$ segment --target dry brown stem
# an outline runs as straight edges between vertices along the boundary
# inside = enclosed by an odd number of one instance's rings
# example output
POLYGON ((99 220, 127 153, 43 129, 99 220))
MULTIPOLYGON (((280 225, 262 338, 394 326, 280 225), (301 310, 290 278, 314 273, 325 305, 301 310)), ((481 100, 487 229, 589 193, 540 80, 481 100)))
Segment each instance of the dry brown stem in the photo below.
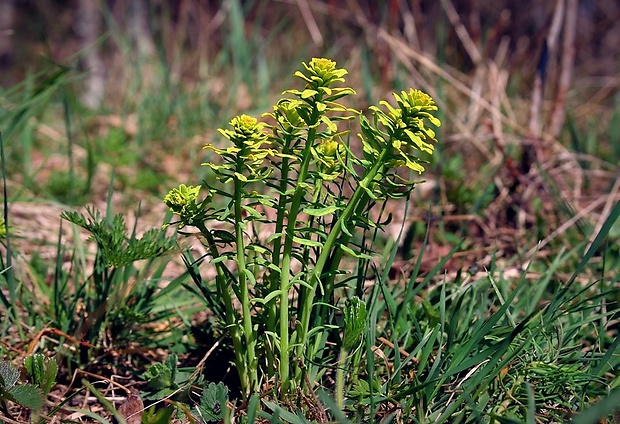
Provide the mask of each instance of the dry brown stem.
POLYGON ((548 72, 547 65, 551 60, 555 58, 557 42, 562 25, 566 0, 557 0, 551 24, 545 42, 545 46, 542 51, 536 75, 531 99, 531 103, 529 127, 529 137, 535 140, 540 140, 542 131, 542 122, 541 113, 545 87, 546 77, 548 72))
POLYGON ((556 96, 551 115, 548 133, 551 137, 555 138, 559 135, 565 120, 566 99, 573 72, 575 49, 575 41, 577 17, 578 0, 567 0, 566 10, 564 22, 564 34, 560 72, 558 86, 556 96))
POLYGON ((477 65, 481 63, 482 57, 478 48, 470 36, 453 4, 450 0, 441 0, 441 4, 450 22, 453 26, 456 33, 471 59, 474 64, 477 65))
POLYGON ((308 4, 307 0, 297 0, 297 4, 313 41, 315 45, 319 47, 322 46, 324 42, 323 37, 310 8, 308 4))

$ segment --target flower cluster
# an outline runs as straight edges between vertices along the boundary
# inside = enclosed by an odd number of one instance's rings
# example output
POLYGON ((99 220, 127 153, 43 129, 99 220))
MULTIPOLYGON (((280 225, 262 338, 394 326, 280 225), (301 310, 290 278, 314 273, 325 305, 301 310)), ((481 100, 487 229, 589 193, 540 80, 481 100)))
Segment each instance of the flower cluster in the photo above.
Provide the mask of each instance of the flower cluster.
POLYGON ((394 108, 386 101, 381 101, 380 104, 388 109, 387 114, 378 108, 373 106, 370 109, 374 111, 378 120, 386 129, 391 138, 405 144, 412 143, 420 150, 432 154, 434 150, 434 145, 424 141, 429 140, 435 141, 435 132, 431 129, 425 126, 424 118, 428 119, 432 124, 438 127, 441 125, 440 121, 430 113, 436 111, 437 107, 431 97, 427 94, 419 90, 412 89, 408 92, 402 91, 400 96, 395 93, 393 94, 399 107, 398 109, 394 108))
POLYGON ((209 143, 205 145, 204 149, 211 150, 222 157, 225 163, 221 166, 210 162, 201 164, 210 167, 215 170, 222 182, 228 182, 232 177, 245 182, 251 180, 260 180, 266 176, 261 166, 267 156, 274 155, 274 150, 262 147, 268 143, 268 134, 263 131, 264 123, 258 123, 256 118, 245 115, 241 115, 232 119, 229 124, 232 129, 217 129, 221 134, 234 144, 226 149, 220 149, 209 143))
POLYGON ((303 63, 306 72, 298 71, 294 75, 305 82, 304 90, 288 90, 283 93, 293 95, 296 99, 282 99, 273 107, 273 113, 265 114, 276 121, 275 125, 269 127, 273 133, 273 143, 282 145, 278 157, 286 160, 286 167, 295 162, 301 163, 303 157, 307 161, 311 159, 316 166, 312 168, 302 164, 302 168, 308 169, 301 174, 302 180, 308 177, 315 180, 332 181, 342 174, 345 148, 340 139, 348 130, 339 132, 337 122, 354 119, 359 115, 358 111, 349 108, 337 102, 341 98, 356 92, 348 87, 333 87, 334 84, 345 81, 343 77, 347 74, 347 70, 337 68, 335 61, 323 58, 313 58, 308 64, 303 63))
POLYGON ((303 125, 303 121, 299 115, 298 109, 302 104, 300 100, 282 99, 273 107, 274 111, 273 114, 267 114, 276 120, 280 129, 287 135, 294 135, 298 133, 303 125))
MULTIPOLYGON (((320 116, 319 122, 316 122, 318 115, 328 111, 333 112, 357 112, 337 103, 336 100, 348 95, 355 94, 354 89, 347 87, 330 87, 337 82, 345 82, 343 76, 347 74, 347 70, 336 68, 336 62, 323 58, 313 58, 309 64, 303 63, 303 65, 307 71, 307 75, 300 71, 295 72, 295 76, 307 82, 303 91, 295 90, 288 90, 283 93, 293 94, 303 102, 297 109, 299 114, 306 124, 311 125, 316 125, 321 122, 327 125, 330 130, 336 131, 336 125, 324 114, 320 116)), ((340 119, 351 119, 355 116, 340 117, 340 119)))
POLYGON ((188 186, 181 184, 176 188, 171 189, 164 198, 164 202, 174 214, 180 217, 179 227, 191 226, 205 218, 204 217, 205 209, 204 205, 212 198, 210 192, 202 202, 197 203, 197 199, 201 188, 200 186, 188 186))
POLYGON ((409 92, 402 91, 400 95, 393 93, 398 106, 397 108, 393 107, 386 101, 381 101, 380 105, 384 106, 386 111, 374 106, 370 106, 376 126, 371 126, 368 121, 362 122, 362 127, 365 137, 362 137, 364 151, 367 160, 372 161, 376 160, 386 140, 390 140, 392 152, 386 159, 386 164, 388 168, 406 167, 421 174, 424 170, 419 157, 413 152, 416 150, 432 154, 434 150, 434 145, 428 141, 436 141, 434 131, 426 125, 425 118, 438 128, 442 124, 431 112, 436 111, 437 107, 429 95, 419 90, 411 89, 409 92))
POLYGON ((296 149, 303 139, 303 132, 304 122, 299 113, 299 109, 303 107, 303 102, 299 100, 285 99, 281 99, 273 107, 273 112, 263 114, 264 117, 270 117, 275 121, 275 125, 267 125, 268 129, 272 132, 271 142, 280 148, 276 156, 282 159, 286 158, 293 162, 299 162, 299 153, 296 149))
POLYGON ((325 58, 313 58, 309 64, 303 63, 303 65, 310 75, 307 76, 298 70, 294 75, 301 78, 307 82, 306 87, 307 90, 317 90, 322 91, 329 95, 331 92, 329 86, 336 82, 343 82, 345 81, 343 77, 348 73, 345 69, 336 69, 336 62, 325 58))
POLYGON ((317 163, 318 172, 321 178, 328 181, 333 180, 339 176, 342 171, 345 152, 345 148, 344 145, 333 138, 327 138, 320 141, 320 142, 317 146, 312 148, 312 154, 317 163))

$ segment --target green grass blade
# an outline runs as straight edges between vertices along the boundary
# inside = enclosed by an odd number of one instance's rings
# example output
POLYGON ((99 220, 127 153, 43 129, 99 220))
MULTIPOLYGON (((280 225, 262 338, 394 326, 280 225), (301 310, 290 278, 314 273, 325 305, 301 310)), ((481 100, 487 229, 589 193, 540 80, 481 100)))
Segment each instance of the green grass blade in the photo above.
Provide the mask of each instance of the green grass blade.
POLYGON ((620 388, 616 388, 609 393, 609 395, 583 412, 574 417, 571 421, 572 424, 596 424, 598 423, 612 413, 620 411, 620 388))
POLYGON ((69 163, 69 177, 67 193, 68 191, 68 201, 70 205, 74 205, 75 197, 75 189, 74 185, 75 181, 75 173, 73 155, 73 132, 71 115, 71 111, 67 97, 66 90, 62 92, 62 98, 63 112, 66 136, 67 136, 67 155, 69 163))
MULTIPOLYGON (((82 378, 82 383, 101 403, 113 416, 119 424, 127 424, 127 422, 123 416, 119 413, 109 400, 90 383, 86 380, 82 378)), ((98 419, 95 416, 89 415, 92 418, 98 419)), ((108 422, 106 421, 99 421, 102 422, 108 422)))
POLYGON ((603 224, 599 232, 594 239, 592 243, 573 273, 567 285, 569 285, 573 283, 577 277, 582 272, 586 265, 593 257, 603 244, 612 226, 620 216, 620 202, 617 202, 615 206, 603 224))
POLYGON ((586 252, 576 267, 570 278, 563 288, 554 297, 546 309, 552 311, 557 310, 571 289, 572 285, 576 279, 583 271, 592 258, 604 243, 611 228, 620 215, 620 202, 618 202, 612 210, 586 252))
POLYGON ((616 337, 613 343, 608 347, 607 351, 599 361, 599 362, 595 369, 591 371, 592 374, 601 377, 607 372, 611 369, 616 368, 620 359, 619 354, 617 353, 620 346, 620 337, 616 337), (612 362, 611 359, 613 355, 618 356, 616 360, 612 362))
POLYGON ((0 158, 2 162, 3 196, 3 213, 6 249, 6 255, 4 275, 4 280, 6 281, 9 294, 8 300, 3 294, 1 299, 6 308, 12 315, 19 331, 20 337, 24 337, 22 326, 19 319, 17 305, 19 304, 17 284, 13 268, 13 253, 11 249, 11 236, 9 228, 9 213, 8 196, 6 172, 6 160, 4 146, 4 141, 2 133, 0 131, 0 158))

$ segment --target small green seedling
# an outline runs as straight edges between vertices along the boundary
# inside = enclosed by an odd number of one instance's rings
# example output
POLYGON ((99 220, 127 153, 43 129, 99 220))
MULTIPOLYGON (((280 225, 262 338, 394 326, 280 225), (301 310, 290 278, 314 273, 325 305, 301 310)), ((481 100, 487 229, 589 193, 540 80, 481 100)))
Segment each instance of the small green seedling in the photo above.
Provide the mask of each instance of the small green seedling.
POLYGON ((183 377, 177 372, 177 364, 178 358, 176 354, 170 354, 163 363, 155 363, 149 366, 143 376, 147 383, 147 386, 153 393, 145 397, 147 399, 161 399, 172 394, 177 391, 184 381, 179 381, 179 377, 183 377))
POLYGON ((200 399, 200 404, 195 407, 196 414, 205 422, 217 422, 224 419, 227 411, 228 393, 228 388, 221 382, 217 384, 211 383, 206 387, 204 389, 200 399))
POLYGON ((52 387, 54 386, 56 377, 58 372, 58 365, 56 361, 52 359, 48 361, 43 354, 34 354, 26 358, 24 364, 28 375, 31 379, 33 384, 41 390, 45 396, 49 393, 52 387))

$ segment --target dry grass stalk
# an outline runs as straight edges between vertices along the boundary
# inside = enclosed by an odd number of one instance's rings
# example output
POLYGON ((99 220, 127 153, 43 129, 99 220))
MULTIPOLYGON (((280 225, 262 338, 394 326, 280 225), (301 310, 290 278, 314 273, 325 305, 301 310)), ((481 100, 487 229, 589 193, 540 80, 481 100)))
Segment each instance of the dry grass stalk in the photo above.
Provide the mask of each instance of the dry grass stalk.
MULTIPOLYGON (((542 150, 541 139, 543 130, 542 125, 542 106, 545 88, 548 72, 547 66, 555 56, 557 49, 557 41, 562 27, 565 5, 565 0, 557 0, 548 34, 541 52, 536 74, 531 98, 528 142, 534 150, 534 152, 539 161, 542 160, 542 150)), ((525 150, 529 146, 524 146, 525 150)))
POLYGON ((323 45, 324 41, 323 37, 309 6, 307 0, 297 0, 297 4, 301 13, 307 28, 315 45, 320 48, 323 45))
POLYGON ((564 34, 560 72, 558 86, 556 96, 551 115, 548 133, 551 137, 556 138, 560 133, 565 120, 566 99, 573 72, 575 49, 575 43, 577 16, 578 0, 567 0, 566 11, 564 22, 564 34))
POLYGON ((453 26, 457 35, 467 52, 474 65, 478 65, 482 62, 483 58, 472 38, 463 24, 457 11, 453 4, 450 0, 441 0, 441 4, 450 22, 453 26))

